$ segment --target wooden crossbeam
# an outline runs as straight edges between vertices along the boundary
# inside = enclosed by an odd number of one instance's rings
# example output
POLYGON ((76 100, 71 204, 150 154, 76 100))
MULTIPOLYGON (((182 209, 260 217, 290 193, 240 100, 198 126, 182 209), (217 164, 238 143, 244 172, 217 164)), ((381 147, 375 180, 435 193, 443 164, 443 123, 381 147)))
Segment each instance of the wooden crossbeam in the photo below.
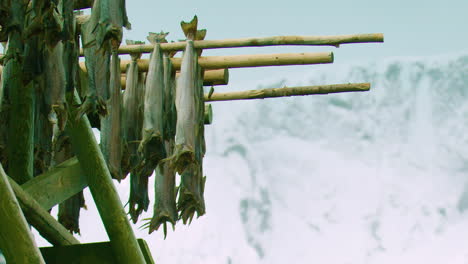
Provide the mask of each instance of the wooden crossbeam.
MULTIPOLYGON (((90 243, 77 245, 53 247, 48 247, 40 248, 41 253, 48 264, 78 263, 95 264, 110 264, 119 263, 113 251, 109 242, 99 242, 97 243, 90 243)), ((147 264, 155 264, 150 251, 146 243, 143 239, 137 239, 138 243, 143 253, 146 263, 147 264)))
POLYGON ((21 186, 26 193, 40 205, 43 209, 48 210, 78 193, 87 187, 87 180, 76 157, 75 157, 58 165, 52 169, 32 179, 21 186))
MULTIPOLYGON (((206 70, 213 69, 236 68, 253 67, 275 66, 296 65, 332 63, 334 58, 332 52, 320 52, 318 53, 292 53, 270 54, 243 55, 223 56, 215 56, 199 57, 198 62, 201 67, 206 70)), ((149 60, 145 59, 140 59, 138 62, 139 69, 143 71, 147 71, 149 66, 149 60)), ((176 70, 180 69, 182 60, 181 58, 171 58, 172 65, 176 70)), ((121 60, 121 69, 123 72, 131 61, 129 60, 121 60)))
POLYGON ((219 93, 213 93, 212 95, 206 94, 205 97, 205 101, 226 101, 239 100, 260 99, 281 97, 296 96, 300 96, 316 94, 341 93, 342 92, 357 92, 368 91, 370 88, 370 83, 351 83, 349 84, 345 84, 323 85, 313 86, 291 87, 276 88, 253 90, 235 92, 219 93))
POLYGON ((71 245, 80 243, 74 236, 70 234, 68 230, 56 220, 38 203, 16 183, 13 179, 9 178, 9 182, 15 194, 19 201, 24 214, 31 225, 35 227, 42 236, 53 245, 71 245))
MULTIPOLYGON (((259 37, 232 39, 210 40, 206 40, 194 41, 194 47, 197 49, 208 49, 227 48, 248 47, 279 46, 289 45, 298 46, 331 46, 338 47, 342 44, 367 43, 379 43, 384 42, 384 35, 381 33, 372 33, 370 34, 333 35, 331 36, 281 36, 259 37)), ((153 46, 150 44, 145 44, 141 45, 124 45, 120 46, 118 52, 119 54, 142 53, 148 53, 153 50, 153 46)), ((186 43, 185 41, 181 42, 162 43, 160 48, 164 51, 181 51, 185 49, 186 43)), ((88 16, 78 16, 77 20, 83 23, 90 17, 88 16)), ((83 55, 83 50, 81 50, 79 55, 83 55)))

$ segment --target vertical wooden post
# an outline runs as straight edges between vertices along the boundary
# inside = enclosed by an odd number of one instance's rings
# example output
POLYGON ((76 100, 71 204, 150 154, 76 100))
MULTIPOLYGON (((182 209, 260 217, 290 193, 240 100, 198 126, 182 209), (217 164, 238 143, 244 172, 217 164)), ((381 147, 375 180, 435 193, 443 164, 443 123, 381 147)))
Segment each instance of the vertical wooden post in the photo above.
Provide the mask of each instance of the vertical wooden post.
POLYGON ((69 117, 66 130, 70 137, 74 151, 81 165, 84 175, 86 175, 89 187, 110 240, 111 245, 119 263, 126 264, 130 263, 135 264, 145 264, 144 257, 136 239, 110 175, 108 168, 100 149, 96 141, 87 116, 85 115, 77 119, 76 110, 76 106, 81 104, 80 100, 76 92, 73 96, 68 95, 69 117))
POLYGON ((11 1, 10 11, 11 17, 8 21, 11 21, 9 37, 8 41, 7 58, 4 71, 6 72, 5 76, 8 76, 4 83, 6 92, 8 93, 11 106, 9 113, 8 146, 8 173, 18 184, 22 184, 33 178, 33 164, 34 102, 34 85, 32 81, 26 82, 23 72, 21 57, 24 47, 22 32, 22 23, 24 20, 26 6, 23 1, 11 1))
POLYGON ((6 174, 4 171, 2 166, 0 164, 0 243, 0 247, 8 263, 45 263, 30 231, 28 225, 22 212, 19 204, 10 185, 6 174))

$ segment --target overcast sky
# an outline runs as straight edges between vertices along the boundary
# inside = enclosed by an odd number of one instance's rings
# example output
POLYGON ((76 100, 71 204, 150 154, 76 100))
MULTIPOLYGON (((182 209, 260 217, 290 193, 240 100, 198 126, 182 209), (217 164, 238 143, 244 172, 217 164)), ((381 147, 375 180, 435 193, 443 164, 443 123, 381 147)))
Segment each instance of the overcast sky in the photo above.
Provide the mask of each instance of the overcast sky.
MULTIPOLYGON (((215 55, 269 53, 330 51, 335 52, 335 64, 373 60, 396 56, 427 56, 458 52, 468 49, 468 24, 468 1, 458 0, 441 1, 427 0, 416 0, 408 1, 400 0, 388 1, 360 0, 348 1, 344 0, 324 1, 291 0, 283 1, 247 0, 225 1, 181 1, 127 0, 127 10, 133 29, 125 33, 127 39, 143 40, 149 31, 169 31, 168 40, 176 40, 184 38, 179 24, 181 20, 189 21, 195 14, 199 16, 199 27, 208 29, 207 39, 237 38, 242 37, 285 35, 325 35, 367 33, 385 33, 385 44, 354 44, 344 45, 338 49, 331 47, 286 47, 244 48, 212 50, 205 51, 203 55, 215 55)), ((311 66, 288 66, 275 68, 231 70, 231 84, 247 83, 256 79, 262 79, 266 76, 280 76, 282 72, 299 71, 311 66)), ((235 89, 252 89, 256 87, 228 87, 235 89)))

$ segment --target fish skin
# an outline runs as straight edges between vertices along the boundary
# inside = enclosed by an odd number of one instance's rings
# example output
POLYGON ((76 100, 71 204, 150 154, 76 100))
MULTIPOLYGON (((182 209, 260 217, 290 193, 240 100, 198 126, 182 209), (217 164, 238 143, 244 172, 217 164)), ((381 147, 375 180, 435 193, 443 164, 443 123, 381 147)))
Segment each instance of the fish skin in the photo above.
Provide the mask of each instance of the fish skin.
MULTIPOLYGON (((140 58, 141 54, 131 54, 132 59, 131 63, 127 66, 126 75, 126 88, 123 94, 123 115, 122 123, 126 125, 123 126, 124 150, 124 156, 122 160, 122 168, 124 176, 136 168, 140 162, 140 157, 138 153, 138 147, 140 143, 143 118, 143 111, 141 99, 141 91, 138 90, 145 87, 139 87, 140 77, 137 61, 140 58)), ((137 42, 127 40, 127 45, 135 44, 137 42)))
POLYGON ((143 211, 147 211, 149 206, 148 185, 148 177, 140 175, 136 173, 130 173, 130 194, 128 203, 129 205, 129 214, 134 224, 137 222, 139 217, 143 211))
MULTIPOLYGON (((163 226, 164 237, 166 238, 167 232, 167 225, 168 223, 172 224, 173 230, 178 218, 176 203, 177 190, 175 181, 176 173, 171 163, 171 159, 159 162, 155 172, 155 198, 153 214, 149 226, 149 234, 158 229, 162 224, 163 226)), ((168 156, 171 156, 174 148, 175 140, 175 132, 177 119, 175 105, 174 86, 175 82, 175 73, 172 69, 172 65, 170 60, 171 54, 165 52, 163 56, 164 64, 164 83, 165 89, 164 112, 164 136, 166 152, 168 156)))
POLYGON ((107 116, 101 118, 101 150, 106 161, 111 175, 114 179, 121 180, 122 178, 121 164, 122 160, 122 103, 121 94, 120 71, 120 60, 116 49, 112 52, 110 82, 111 90, 111 97, 108 105, 109 113, 107 116))
POLYGON ((94 35, 93 35, 90 21, 87 21, 81 26, 82 38, 81 38, 84 51, 85 61, 85 65, 87 70, 88 80, 86 95, 82 104, 78 109, 77 119, 81 118, 82 115, 97 112, 100 116, 104 116, 108 114, 106 102, 109 98, 110 90, 108 81, 110 77, 110 57, 111 53, 110 49, 110 45, 107 41, 107 48, 101 50, 97 47, 94 35))
POLYGON ((44 67, 45 75, 45 93, 46 95, 45 100, 50 109, 48 116, 49 120, 52 124, 57 125, 60 131, 64 131, 68 117, 65 94, 66 81, 65 78, 65 71, 63 63, 63 42, 59 42, 53 47, 45 47, 44 52, 45 63, 44 67))
POLYGON ((164 72, 162 52, 159 43, 165 38, 166 34, 150 34, 149 40, 155 46, 151 54, 148 72, 146 77, 146 81, 144 99, 144 113, 142 133, 142 138, 138 148, 141 158, 141 163, 138 169, 140 174, 148 177, 152 174, 160 160, 166 158, 166 153, 163 138, 164 132, 164 72))
POLYGON ((36 86, 35 91, 36 100, 35 103, 34 131, 34 176, 36 176, 46 172, 49 168, 51 166, 53 145, 52 146, 53 128, 53 124, 49 122, 48 117, 48 107, 45 101, 44 92, 45 87, 44 78, 40 78, 36 86))
MULTIPOLYGON (((203 176, 203 159, 206 149, 204 131, 204 98, 202 73, 202 69, 197 65, 195 71, 196 78, 194 80, 194 99, 195 127, 193 128, 195 133, 194 144, 195 148, 194 157, 195 161, 191 163, 188 167, 181 175, 181 182, 179 188, 179 198, 177 202, 177 210, 179 213, 179 218, 182 219, 183 224, 191 223, 196 211, 198 217, 205 214, 206 210, 205 208, 204 193, 206 177, 203 176)), ((203 39, 206 34, 206 30, 199 30, 195 33, 190 33, 198 40, 203 39)), ((196 59, 202 52, 198 51, 193 55, 196 59)), ((189 36, 188 31, 185 35, 189 36)))

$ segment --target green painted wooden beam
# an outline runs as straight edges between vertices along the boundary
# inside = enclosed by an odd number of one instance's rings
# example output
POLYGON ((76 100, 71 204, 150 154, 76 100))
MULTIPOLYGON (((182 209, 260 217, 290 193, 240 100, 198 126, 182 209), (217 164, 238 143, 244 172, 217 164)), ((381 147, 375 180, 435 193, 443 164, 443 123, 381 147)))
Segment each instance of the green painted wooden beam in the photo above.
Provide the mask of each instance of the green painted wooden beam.
POLYGON ((19 204, 9 183, 8 177, 4 171, 2 166, 0 164, 0 244, 0 248, 4 254, 8 263, 45 263, 38 249, 33 236, 29 229, 28 225, 19 204))
POLYGON ((128 264, 143 264, 145 261, 141 250, 138 244, 113 182, 102 153, 97 143, 88 119, 86 115, 79 117, 77 115, 77 106, 81 105, 81 101, 76 91, 73 95, 67 94, 69 117, 66 129, 72 143, 73 149, 81 165, 84 174, 87 179, 90 190, 108 235, 113 251, 117 258, 119 263, 128 264))
POLYGON ((21 186, 25 192, 29 194, 32 198, 46 210, 50 209, 54 206, 64 201, 83 190, 83 189, 87 187, 87 180, 76 157, 75 157, 60 164, 48 171, 30 180, 21 186))
POLYGON ((71 245, 80 243, 73 235, 69 233, 67 229, 64 227, 44 209, 29 195, 12 179, 8 177, 9 182, 21 206, 22 210, 28 221, 31 225, 35 227, 42 236, 53 245, 71 245))
MULTIPOLYGON (((41 252, 46 260, 47 264, 61 264, 65 263, 82 264, 113 264, 118 261, 115 254, 113 253, 110 242, 100 242, 98 243, 92 243, 68 246, 52 247, 48 247, 40 248, 41 252)), ((151 254, 146 243, 143 239, 138 239, 138 243, 143 253, 146 264, 154 264, 151 254)))

